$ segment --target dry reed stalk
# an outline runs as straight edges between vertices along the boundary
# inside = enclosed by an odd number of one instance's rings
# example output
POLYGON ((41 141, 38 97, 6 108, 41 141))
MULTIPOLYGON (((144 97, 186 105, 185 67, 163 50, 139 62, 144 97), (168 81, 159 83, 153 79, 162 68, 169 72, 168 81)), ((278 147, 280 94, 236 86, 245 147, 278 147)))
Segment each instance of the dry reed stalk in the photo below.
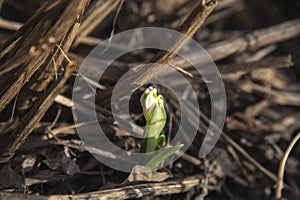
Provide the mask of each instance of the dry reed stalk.
POLYGON ((52 104, 56 96, 68 78, 75 69, 74 65, 69 62, 69 64, 66 69, 62 68, 63 61, 66 57, 66 53, 69 49, 77 33, 84 12, 90 0, 71 1, 63 0, 49 1, 37 11, 35 15, 6 41, 1 48, 0 59, 0 72, 0 82, 1 86, 0 91, 0 113, 18 94, 18 98, 23 104, 31 101, 31 99, 38 97, 33 105, 27 105, 26 109, 30 108, 23 118, 21 123, 10 136, 8 141, 1 149, 1 153, 0 162, 6 162, 13 156, 15 152, 26 140, 32 131, 52 104), (48 88, 47 87, 54 75, 54 72, 60 72, 64 76, 60 76, 56 73, 57 80, 48 88), (37 92, 43 91, 42 94, 37 92))

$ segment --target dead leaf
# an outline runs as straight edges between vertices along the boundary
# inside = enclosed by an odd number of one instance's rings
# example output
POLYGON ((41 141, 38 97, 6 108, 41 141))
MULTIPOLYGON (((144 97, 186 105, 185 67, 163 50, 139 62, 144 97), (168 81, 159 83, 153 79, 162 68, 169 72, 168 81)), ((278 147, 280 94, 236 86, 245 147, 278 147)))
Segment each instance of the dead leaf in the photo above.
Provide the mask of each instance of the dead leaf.
POLYGON ((138 165, 136 165, 132 170, 132 171, 128 178, 127 177, 127 182, 135 182, 139 181, 150 182, 161 182, 173 176, 169 173, 165 171, 163 172, 151 171, 151 169, 147 167, 138 165))
POLYGON ((16 189, 19 191, 23 191, 23 187, 24 183, 23 178, 11 168, 10 164, 7 164, 3 166, 3 167, 0 171, 0 189, 16 189))
POLYGON ((46 160, 42 161, 52 170, 60 170, 64 172, 69 175, 75 175, 73 174, 80 172, 79 167, 74 159, 71 158, 66 155, 64 151, 56 152, 54 152, 48 151, 47 150, 42 152, 42 155, 46 157, 46 160))

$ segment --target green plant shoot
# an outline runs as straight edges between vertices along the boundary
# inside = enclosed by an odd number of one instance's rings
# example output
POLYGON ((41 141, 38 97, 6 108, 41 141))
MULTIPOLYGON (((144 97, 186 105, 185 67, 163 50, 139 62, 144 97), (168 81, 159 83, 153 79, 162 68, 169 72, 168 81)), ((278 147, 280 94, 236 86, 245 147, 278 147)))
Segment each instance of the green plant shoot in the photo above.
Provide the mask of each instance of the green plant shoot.
POLYGON ((160 150, 165 144, 165 136, 161 134, 165 126, 167 118, 166 109, 165 111, 163 95, 157 95, 157 89, 150 86, 150 87, 145 90, 140 99, 141 104, 143 109, 143 113, 146 121, 146 126, 144 132, 144 137, 142 141, 140 152, 143 153, 150 153, 159 150, 156 154, 151 157, 149 162, 145 165, 151 168, 155 168, 166 159, 178 150, 184 146, 180 145, 162 150, 160 150))

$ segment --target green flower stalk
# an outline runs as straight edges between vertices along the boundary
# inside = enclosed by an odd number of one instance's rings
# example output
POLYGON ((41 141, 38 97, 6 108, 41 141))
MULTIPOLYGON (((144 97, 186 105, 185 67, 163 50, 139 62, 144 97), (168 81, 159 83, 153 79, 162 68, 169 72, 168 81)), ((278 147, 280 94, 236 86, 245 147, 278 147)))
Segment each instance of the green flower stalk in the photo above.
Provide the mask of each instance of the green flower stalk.
POLYGON ((144 132, 144 137, 142 141, 140 152, 143 153, 150 153, 156 151, 158 151, 154 153, 149 155, 148 161, 146 166, 153 169, 157 168, 162 162, 173 154, 184 146, 182 145, 172 146, 166 149, 162 149, 165 144, 165 136, 161 134, 164 128, 166 123, 167 117, 166 111, 164 105, 164 100, 162 96, 157 94, 157 89, 150 86, 150 87, 146 89, 140 99, 141 104, 143 109, 143 113, 146 120, 146 126, 144 132))
POLYGON ((141 148, 141 152, 143 153, 147 153, 152 152, 159 149, 164 145, 165 141, 165 137, 164 135, 160 135, 163 130, 165 126, 167 117, 166 112, 164 106, 164 101, 162 95, 157 95, 157 89, 150 86, 143 94, 140 99, 142 105, 143 111, 144 116, 146 120, 146 127, 144 133, 144 138, 142 142, 141 148))

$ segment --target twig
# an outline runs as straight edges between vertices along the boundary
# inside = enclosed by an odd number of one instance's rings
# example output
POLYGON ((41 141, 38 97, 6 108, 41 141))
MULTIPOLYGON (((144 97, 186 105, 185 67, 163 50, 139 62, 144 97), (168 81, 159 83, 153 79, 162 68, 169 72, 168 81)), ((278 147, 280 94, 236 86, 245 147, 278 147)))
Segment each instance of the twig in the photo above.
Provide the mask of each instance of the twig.
MULTIPOLYGON (((243 75, 248 72, 259 69, 270 69, 287 68, 293 66, 294 63, 292 62, 291 55, 286 56, 272 57, 253 62, 239 63, 232 63, 218 66, 218 69, 222 75, 222 79, 228 81, 234 82, 235 81, 243 75)), ((197 74, 199 72, 194 70, 189 73, 193 74, 197 74)))
MULTIPOLYGON (((273 44, 284 41, 289 39, 294 38, 300 35, 300 19, 296 19, 289 21, 264 29, 257 30, 231 40, 227 40, 211 44, 206 49, 209 54, 214 61, 220 60, 236 53, 239 53, 248 50, 255 50, 268 45, 273 44)), ((197 53, 191 53, 186 55, 186 59, 176 58, 171 61, 175 66, 185 67, 189 67, 191 62, 199 64, 207 62, 207 58, 200 55, 196 52, 197 53), (185 61, 189 59, 189 62, 185 61)))
POLYGON ((288 146, 284 153, 279 165, 278 173, 277 184, 276 193, 275 195, 276 199, 280 199, 282 194, 283 183, 284 171, 287 160, 290 153, 292 149, 298 140, 299 140, 300 136, 300 131, 292 140, 290 144, 288 146))
POLYGON ((115 16, 113 20, 112 29, 111 31, 109 40, 111 40, 113 37, 115 33, 115 30, 118 17, 120 13, 122 7, 124 3, 124 0, 121 0, 117 9, 115 16))
POLYGON ((4 199, 17 200, 23 199, 24 200, 47 200, 48 198, 44 196, 29 195, 27 194, 14 193, 4 192, 0 191, 0 199, 4 199))
POLYGON ((258 162, 249 154, 238 144, 232 139, 224 132, 223 131, 221 135, 225 140, 228 144, 229 144, 235 149, 250 162, 260 171, 270 179, 275 182, 276 182, 277 179, 275 174, 271 172, 263 166, 258 162))
MULTIPOLYGON (((159 183, 153 183, 139 184, 131 186, 127 186, 119 188, 104 190, 90 193, 86 194, 70 195, 56 196, 59 197, 64 197, 64 199, 70 199, 68 198, 76 199, 94 198, 103 199, 107 198, 112 199, 125 199, 138 198, 149 195, 154 196, 181 193, 186 192, 191 190, 195 187, 204 187, 204 178, 197 176, 193 176, 182 179, 178 179, 173 181, 167 181, 159 183)), ((51 198, 55 199, 55 195, 51 198)))
POLYGON ((202 163, 200 159, 196 157, 186 153, 183 153, 181 156, 181 158, 187 161, 196 166, 198 166, 202 163))
POLYGON ((225 65, 218 66, 219 71, 223 74, 240 72, 243 71, 243 72, 247 72, 258 69, 266 69, 270 68, 274 69, 279 68, 289 67, 293 65, 293 63, 291 59, 291 55, 286 55, 288 56, 272 57, 268 58, 254 62, 244 63, 237 63, 225 65))
POLYGON ((3 30, 4 29, 12 31, 15 31, 19 29, 22 25, 22 23, 9 20, 3 19, 1 16, 0 18, 0 26, 3 30))
POLYGON ((109 199, 113 200, 122 199, 133 199, 151 195, 152 196, 168 195, 173 194, 181 193, 189 191, 196 187, 200 188, 205 186, 205 179, 201 176, 195 176, 187 177, 187 178, 171 180, 162 182, 154 183, 149 183, 135 184, 127 186, 116 188, 107 189, 88 193, 78 194, 73 195, 71 194, 44 196, 29 195, 13 193, 8 193, 0 192, 0 200, 3 196, 3 199, 20 199, 43 200, 68 200, 73 199, 71 200, 92 199, 109 199))
POLYGON ((274 90, 270 88, 262 86, 258 84, 248 81, 241 81, 240 83, 239 81, 238 87, 245 92, 249 93, 256 92, 256 94, 261 94, 266 95, 272 98, 267 99, 276 104, 283 105, 296 106, 300 106, 300 93, 293 92, 281 91, 274 90))
POLYGON ((236 60, 238 63, 243 62, 253 62, 258 61, 266 57, 271 53, 275 51, 277 48, 275 44, 274 44, 263 47, 259 49, 254 52, 248 52, 242 53, 239 57, 238 55, 236 60))
POLYGON ((85 36, 87 37, 82 37, 84 38, 80 39, 80 44, 88 45, 91 46, 95 46, 100 44, 103 40, 99 38, 91 36, 85 36))

